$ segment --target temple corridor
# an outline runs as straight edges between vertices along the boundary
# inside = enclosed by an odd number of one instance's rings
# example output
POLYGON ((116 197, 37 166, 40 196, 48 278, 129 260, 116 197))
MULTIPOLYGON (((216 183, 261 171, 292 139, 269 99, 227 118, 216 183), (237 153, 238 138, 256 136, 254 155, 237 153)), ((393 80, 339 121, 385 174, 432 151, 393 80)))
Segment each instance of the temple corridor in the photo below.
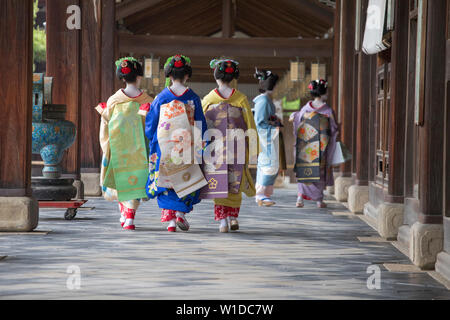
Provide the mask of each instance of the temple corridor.
POLYGON ((39 228, 32 234, 0 234, 0 255, 7 256, 0 263, 0 299, 226 299, 290 299, 450 299, 450 292, 431 276, 439 276, 434 272, 424 272, 412 265, 410 261, 389 242, 380 239, 376 232, 357 216, 350 214, 344 205, 327 197, 329 208, 319 210, 311 202, 303 209, 295 209, 296 192, 294 188, 277 189, 275 197, 279 205, 272 208, 258 208, 252 199, 246 198, 241 217, 241 231, 220 235, 213 219, 212 202, 203 201, 189 217, 192 229, 187 233, 168 234, 160 222, 159 210, 153 201, 145 203, 137 217, 137 232, 125 233, 119 226, 116 205, 97 198, 89 198, 89 206, 95 209, 80 211, 75 221, 64 221, 62 211, 42 211, 39 228), (380 269, 380 289, 368 289, 367 282, 372 273, 366 273, 370 266, 380 269), (79 268, 81 280, 79 289, 69 290, 67 282, 73 274, 66 271, 79 268))
MULTIPOLYGON (((450 0, 19 0, 0 0, 0 276, 0 299, 134 299, 450 299, 450 86, 450 0), (171 122, 159 122, 162 92, 172 94, 171 104, 189 93, 187 113, 203 119, 210 106, 239 107, 238 117, 224 111, 223 131, 241 121, 240 129, 267 122, 280 142, 269 163, 260 144, 259 163, 245 163, 234 172, 225 166, 217 172, 228 182, 206 176, 212 172, 191 162, 158 187, 159 141, 167 150, 177 139, 163 140, 153 128, 169 131, 171 122), (188 217, 193 228, 188 232, 167 233, 198 198, 203 189, 190 189, 183 184, 189 180, 211 189, 211 198, 226 201, 219 196, 237 197, 225 205, 218 204, 216 214, 235 217, 244 188, 252 195, 252 179, 257 182, 257 169, 276 181, 275 208, 258 207, 254 199, 243 197, 239 233, 221 234, 213 216, 213 202, 203 200, 188 217), (136 109, 119 125, 109 141, 109 124, 116 93, 136 109), (169 229, 164 228, 156 201, 146 202, 135 212, 139 199, 156 195, 159 187, 168 189, 155 196, 181 199, 186 208, 164 207, 169 229), (132 230, 134 213, 138 230, 127 233, 120 230, 118 202, 105 202, 109 192, 130 192, 122 209, 124 226, 132 230), (259 96, 268 102, 265 115, 256 116, 259 96), (295 206, 302 206, 302 199, 316 199, 301 210, 295 206), (328 207, 320 210, 323 189, 328 207), (175 83, 185 90, 175 94, 171 88, 175 83), (210 93, 220 100, 206 101, 210 93), (261 87, 272 78, 272 87, 261 87), (221 87, 229 90, 227 95, 219 93, 221 87), (174 80, 174 71, 184 72, 174 80), (125 93, 130 87, 136 94, 125 93)), ((255 186, 261 206, 267 204, 273 184, 255 186)), ((191 117, 177 123, 192 130, 191 117)), ((221 215, 222 228, 228 231, 228 221, 221 215)), ((209 126, 220 126, 209 118, 209 126)))

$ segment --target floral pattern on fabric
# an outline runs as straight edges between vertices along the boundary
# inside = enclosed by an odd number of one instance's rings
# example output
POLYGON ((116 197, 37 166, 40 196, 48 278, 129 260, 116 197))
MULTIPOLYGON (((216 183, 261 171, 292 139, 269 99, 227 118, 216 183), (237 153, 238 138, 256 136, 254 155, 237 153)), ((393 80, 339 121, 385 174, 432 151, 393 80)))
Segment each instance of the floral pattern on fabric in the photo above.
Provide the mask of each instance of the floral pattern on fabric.
POLYGON ((174 210, 162 209, 161 216, 161 222, 169 222, 175 219, 176 219, 176 211, 174 210))
POLYGON ((239 217, 240 209, 241 208, 233 208, 221 205, 215 205, 214 211, 215 213, 215 220, 218 221, 225 219, 229 217, 237 218, 239 217))

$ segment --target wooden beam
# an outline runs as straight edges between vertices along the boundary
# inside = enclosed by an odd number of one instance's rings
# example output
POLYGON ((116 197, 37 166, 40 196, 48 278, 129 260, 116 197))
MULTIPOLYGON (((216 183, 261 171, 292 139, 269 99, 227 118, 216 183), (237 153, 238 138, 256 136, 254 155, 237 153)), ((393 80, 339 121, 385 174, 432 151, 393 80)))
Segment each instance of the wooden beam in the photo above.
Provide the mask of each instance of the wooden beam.
MULTIPOLYGON (((304 12, 308 16, 312 17, 316 21, 325 21, 329 22, 330 26, 333 25, 334 19, 334 12, 333 8, 321 4, 317 1, 313 0, 278 0, 277 3, 280 7, 283 6, 290 6, 294 12, 304 12)), ((354 19, 354 15, 352 18, 354 19)))
POLYGON ((197 56, 229 56, 254 57, 307 58, 320 57, 322 58, 331 57, 332 49, 332 40, 328 39, 307 39, 285 38, 233 38, 229 39, 201 37, 179 36, 146 36, 123 34, 119 34, 119 51, 122 53, 145 54, 151 53, 158 56, 168 56, 178 52, 188 55, 197 56))
POLYGON ((141 11, 147 9, 160 3, 163 0, 127 0, 116 5, 116 21, 127 18, 128 17, 141 11))
POLYGON ((18 1, 14 0, 2 0, 0 4, 0 29, 2 33, 0 40, 0 94, 0 120, 2 124, 0 128, 0 196, 21 197, 31 196, 31 168, 32 104, 32 51, 33 43, 32 39, 33 29, 33 2, 29 0, 18 1))
POLYGON ((232 0, 223 0, 222 21, 222 37, 227 38, 232 38, 234 34, 235 30, 235 2, 232 0))

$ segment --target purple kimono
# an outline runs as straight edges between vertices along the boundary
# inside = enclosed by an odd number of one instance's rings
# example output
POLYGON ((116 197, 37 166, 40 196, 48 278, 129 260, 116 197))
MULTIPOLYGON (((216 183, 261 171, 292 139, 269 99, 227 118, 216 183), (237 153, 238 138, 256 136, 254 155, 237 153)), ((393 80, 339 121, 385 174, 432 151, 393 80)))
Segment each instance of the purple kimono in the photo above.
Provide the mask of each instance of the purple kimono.
MULTIPOLYGON (((290 118, 293 119, 294 129, 294 136, 298 137, 303 126, 305 118, 313 114, 319 114, 329 120, 329 130, 330 134, 326 148, 321 143, 321 148, 324 147, 324 151, 320 153, 323 154, 322 163, 320 167, 320 179, 318 182, 310 183, 298 183, 298 195, 302 197, 306 200, 323 201, 323 192, 326 187, 334 185, 332 170, 329 170, 329 163, 330 163, 336 147, 336 140, 338 132, 338 127, 333 114, 333 109, 325 103, 322 107, 316 108, 312 105, 312 101, 310 101, 298 112, 294 113, 290 118)), ((316 128, 319 133, 320 128, 316 128)), ((296 150, 299 148, 293 148, 296 150)))

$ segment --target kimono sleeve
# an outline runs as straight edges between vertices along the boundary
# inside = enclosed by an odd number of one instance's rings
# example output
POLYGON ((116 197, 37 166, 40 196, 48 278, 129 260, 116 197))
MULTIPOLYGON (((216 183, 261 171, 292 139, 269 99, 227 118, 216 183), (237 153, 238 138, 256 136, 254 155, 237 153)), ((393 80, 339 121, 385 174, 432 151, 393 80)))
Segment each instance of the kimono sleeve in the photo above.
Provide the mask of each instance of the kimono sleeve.
POLYGON ((271 115, 272 112, 270 104, 268 103, 266 99, 258 99, 255 104, 255 122, 258 129, 263 129, 270 130, 275 128, 269 124, 269 119, 271 115))
POLYGON ((207 124, 203 109, 202 103, 201 99, 197 97, 194 101, 195 107, 194 119, 196 122, 200 122, 202 127, 201 128, 202 134, 202 138, 207 129, 207 124))
POLYGON ((146 117, 145 126, 145 135, 150 142, 151 143, 157 132, 158 122, 159 124, 160 106, 160 98, 159 100, 158 98, 154 100, 146 117))
POLYGON ((256 164, 258 156, 259 138, 257 131, 254 117, 249 103, 247 97, 243 98, 241 103, 242 105, 244 119, 247 126, 247 133, 249 146, 249 150, 248 159, 247 163, 252 164, 256 164))

